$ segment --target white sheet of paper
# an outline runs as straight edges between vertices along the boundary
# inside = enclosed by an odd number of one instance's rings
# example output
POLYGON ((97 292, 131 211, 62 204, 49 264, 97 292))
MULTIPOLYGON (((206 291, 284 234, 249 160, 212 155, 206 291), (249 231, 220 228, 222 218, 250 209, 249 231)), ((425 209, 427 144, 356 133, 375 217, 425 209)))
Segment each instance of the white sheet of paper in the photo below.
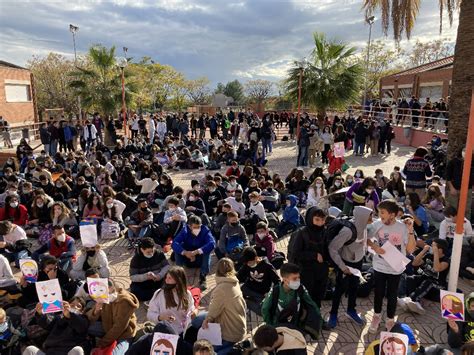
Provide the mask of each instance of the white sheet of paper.
POLYGON ((406 355, 408 352, 409 344, 409 340, 406 334, 386 332, 381 332, 380 339, 379 354, 393 354, 406 355), (394 338, 399 339, 402 343, 393 341, 394 338))
POLYGON ((406 267, 411 261, 404 255, 391 243, 388 240, 382 247, 385 251, 385 253, 381 255, 384 260, 396 271, 400 273, 404 271, 406 267))
POLYGON ((109 303, 108 278, 87 278, 87 282, 89 294, 93 300, 99 303, 109 303))
POLYGON ((360 270, 347 266, 352 275, 358 277, 360 281, 362 284, 367 282, 363 276, 360 270))
POLYGON ((206 329, 200 328, 198 332, 197 339, 205 339, 209 341, 212 345, 216 345, 217 346, 222 345, 222 341, 221 328, 220 324, 216 323, 208 323, 208 328, 206 329))
POLYGON ((150 349, 150 355, 159 355, 163 354, 174 355, 176 354, 177 345, 179 336, 172 334, 167 334, 156 332, 153 337, 152 345, 150 349))
POLYGON ((80 234, 82 243, 84 247, 93 247, 98 244, 97 228, 95 224, 91 224, 93 225, 83 225, 79 226, 80 230, 80 234))
POLYGON ((51 279, 51 280, 36 282, 35 284, 38 297, 40 303, 42 304, 43 308, 42 310, 44 314, 58 312, 62 311, 62 295, 61 290, 58 279, 51 279))

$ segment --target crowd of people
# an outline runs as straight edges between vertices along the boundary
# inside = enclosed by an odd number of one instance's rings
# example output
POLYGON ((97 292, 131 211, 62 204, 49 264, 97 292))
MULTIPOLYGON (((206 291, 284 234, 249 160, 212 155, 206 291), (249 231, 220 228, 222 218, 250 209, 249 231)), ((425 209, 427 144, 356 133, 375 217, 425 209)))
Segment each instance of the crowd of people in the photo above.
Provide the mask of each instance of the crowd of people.
MULTIPOLYGON (((403 168, 397 167, 386 174, 379 168, 372 173, 362 166, 353 175, 345 174, 344 159, 334 157, 334 143, 341 142, 356 155, 365 155, 367 144, 372 155, 390 153, 393 134, 389 118, 339 116, 322 122, 305 113, 299 124, 293 113, 267 113, 261 118, 249 111, 231 112, 213 115, 171 114, 135 115, 125 122, 131 137, 117 137, 117 121, 105 124, 98 114, 83 123, 61 120, 45 123, 40 130, 44 149, 37 155, 24 139, 18 146, 16 155, 5 162, 0 180, 0 288, 4 307, 0 310, 0 349, 13 353, 22 349, 24 354, 149 354, 154 332, 179 335, 176 354, 229 354, 253 346, 255 351, 284 354, 306 354, 306 344, 317 340, 322 331, 334 329, 337 333, 342 295, 347 294, 348 304, 344 314, 360 327, 368 321, 357 312, 358 299, 373 294, 374 314, 368 331, 376 335, 381 329, 413 336, 414 325, 396 322, 396 311, 424 314, 423 299, 439 301, 439 291, 446 289, 458 206, 464 150, 446 164, 438 177, 432 156, 445 149, 447 142, 434 138, 429 148, 419 147, 403 168), (25 259, 35 260, 39 266, 37 281, 59 279, 63 301, 60 313, 44 314, 33 282, 23 273, 16 278, 13 271, 25 259), (288 139, 298 140, 298 166, 284 177, 264 167, 271 156, 277 128, 288 127, 288 139), (114 282, 103 243, 124 237, 130 250, 129 290, 114 282), (86 279, 107 277, 109 300, 106 304, 92 300, 86 279), (411 261, 404 270, 395 270, 383 257, 388 242, 411 261), (199 328, 208 329, 213 322, 221 325, 221 343, 214 346, 198 337, 199 328), (174 169, 203 169, 202 175, 181 186, 173 181, 174 169), (264 324, 252 332, 253 345, 246 341, 249 310, 263 317, 264 324), (201 292, 207 289, 213 263, 215 259, 215 284, 207 307, 200 304, 201 292), (82 243, 81 226, 94 224, 99 239, 94 243, 82 243), (185 268, 199 268, 199 285, 188 284, 185 268), (147 325, 140 327, 135 313, 142 303, 147 310, 147 325), (321 301, 333 300, 328 319, 321 317, 321 301), (288 237, 288 250, 278 250, 277 241, 288 237), (317 166, 310 174, 300 167, 317 166), (384 320, 383 299, 388 300, 384 320)), ((466 322, 447 322, 449 346, 456 348, 473 346, 474 294, 466 295, 466 322)), ((469 198, 460 275, 474 280, 474 255, 469 198)), ((412 353, 426 350, 414 340, 412 353)), ((474 168, 470 185, 474 184, 474 168)))

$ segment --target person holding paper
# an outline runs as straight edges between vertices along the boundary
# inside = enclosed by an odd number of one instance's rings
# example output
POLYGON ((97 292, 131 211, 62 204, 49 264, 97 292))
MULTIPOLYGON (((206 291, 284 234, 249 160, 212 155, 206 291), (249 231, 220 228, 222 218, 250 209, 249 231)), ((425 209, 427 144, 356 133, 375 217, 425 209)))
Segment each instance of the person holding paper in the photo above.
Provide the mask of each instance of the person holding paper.
POLYGON ((448 320, 448 343, 451 348, 455 349, 460 348, 464 345, 471 344, 471 348, 474 343, 474 291, 465 297, 465 322, 457 322, 453 320, 448 320))
POLYGON ((87 317, 82 314, 85 306, 85 302, 80 298, 75 297, 69 302, 63 302, 63 312, 52 315, 43 315, 41 302, 36 307, 36 321, 39 326, 48 331, 48 335, 41 349, 34 346, 28 346, 23 353, 23 355, 63 354, 72 355, 81 355, 89 353, 90 347, 87 337, 88 323, 87 317))
POLYGON ((246 307, 236 274, 233 261, 228 258, 221 258, 217 264, 216 277, 216 287, 212 293, 207 315, 202 324, 203 329, 208 328, 208 323, 219 323, 222 334, 222 345, 213 347, 218 354, 227 354, 234 344, 243 340, 247 331, 246 324, 246 307))
POLYGON ((69 236, 67 236, 63 226, 57 225, 53 227, 53 237, 45 244, 38 249, 32 254, 32 258, 38 262, 42 254, 46 253, 59 259, 59 265, 61 269, 67 271, 72 262, 76 260, 76 252, 75 243, 74 239, 69 236))
POLYGON ((329 253, 331 258, 336 265, 336 285, 332 300, 332 305, 328 322, 328 326, 333 329, 337 324, 337 316, 340 303, 343 294, 347 292, 348 296, 348 303, 346 315, 360 325, 365 324, 356 311, 356 300, 359 283, 359 276, 353 275, 349 267, 358 270, 362 270, 362 264, 367 248, 367 225, 372 223, 372 210, 363 206, 356 206, 353 211, 354 217, 352 221, 357 232, 357 238, 354 242, 347 244, 352 238, 352 229, 343 226, 338 235, 332 239, 328 247, 329 253))
POLYGON ((187 288, 186 274, 183 268, 178 266, 172 266, 166 273, 163 285, 160 289, 156 291, 150 301, 147 314, 147 318, 150 322, 157 323, 165 321, 173 328, 175 334, 181 335, 186 330, 186 326, 190 323, 192 318, 197 314, 198 310, 194 308, 194 300, 192 294, 187 288))
POLYGON ((413 267, 417 268, 418 275, 408 276, 407 281, 407 291, 408 297, 403 298, 398 300, 398 305, 405 310, 420 314, 426 313, 420 302, 422 298, 429 294, 438 294, 440 290, 447 288, 447 278, 449 271, 450 259, 447 255, 449 246, 447 240, 436 239, 432 242, 432 246, 426 245, 418 254, 412 262, 413 267), (432 249, 432 254, 428 252, 432 249))
POLYGON ((376 333, 380 325, 383 300, 384 296, 387 295, 387 319, 385 324, 388 331, 393 327, 395 314, 397 305, 397 296, 401 274, 405 271, 394 270, 392 266, 384 259, 383 255, 386 251, 381 247, 387 242, 400 251, 402 256, 413 253, 416 247, 416 242, 414 238, 413 224, 410 224, 409 228, 402 222, 398 221, 396 217, 399 210, 399 206, 394 200, 384 200, 378 206, 380 220, 373 223, 369 237, 368 244, 375 253, 373 261, 375 289, 374 298, 374 315, 369 328, 369 333, 376 333))
POLYGON ((162 287, 164 278, 169 268, 169 263, 164 253, 160 250, 156 249, 153 239, 147 237, 141 239, 139 242, 139 250, 132 258, 130 262, 130 281, 131 279, 130 291, 141 301, 146 301, 150 300, 155 292, 162 287))

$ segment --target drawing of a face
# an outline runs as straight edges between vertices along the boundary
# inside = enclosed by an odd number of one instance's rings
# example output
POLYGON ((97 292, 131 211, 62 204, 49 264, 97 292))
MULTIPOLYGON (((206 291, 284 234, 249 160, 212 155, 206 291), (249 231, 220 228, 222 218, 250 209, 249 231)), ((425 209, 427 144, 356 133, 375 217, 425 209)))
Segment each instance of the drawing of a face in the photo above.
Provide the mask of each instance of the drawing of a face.
POLYGON ((44 298, 44 302, 47 303, 53 303, 59 299, 59 296, 57 290, 52 290, 48 287, 44 287, 44 285, 42 291, 42 295, 44 298))
POLYGON ((461 313, 463 308, 462 303, 460 299, 452 295, 447 295, 443 297, 442 302, 442 306, 444 310, 448 310, 452 313, 461 313))
POLYGON ((92 282, 89 287, 90 293, 92 298, 107 298, 107 291, 108 287, 102 283, 100 282, 92 282))
POLYGON ((37 266, 35 263, 31 262, 24 262, 21 266, 21 270, 24 276, 29 277, 33 277, 37 275, 37 266))
POLYGON ((151 354, 156 355, 175 355, 173 344, 168 340, 166 339, 158 339, 153 345, 151 352, 151 354))
POLYGON ((382 354, 385 355, 404 355, 406 354, 406 350, 405 345, 402 340, 394 337, 390 337, 385 340, 384 341, 382 345, 382 354))

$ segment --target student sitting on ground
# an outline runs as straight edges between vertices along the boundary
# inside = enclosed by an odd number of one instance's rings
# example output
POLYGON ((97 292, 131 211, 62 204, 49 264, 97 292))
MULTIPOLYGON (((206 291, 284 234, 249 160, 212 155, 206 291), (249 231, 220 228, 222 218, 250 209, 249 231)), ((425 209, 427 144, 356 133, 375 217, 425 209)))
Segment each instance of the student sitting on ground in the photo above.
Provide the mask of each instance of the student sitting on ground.
POLYGON ((255 244, 255 249, 258 256, 266 256, 270 262, 272 261, 275 255, 276 249, 276 244, 273 236, 274 232, 270 230, 265 222, 259 222, 256 226, 256 234, 254 238, 255 244))
POLYGON ((0 254, 4 255, 8 260, 10 262, 15 262, 15 266, 19 267, 19 259, 28 257, 28 251, 26 248, 22 250, 17 251, 18 242, 22 240, 24 241, 19 243, 24 243, 27 239, 26 232, 18 225, 14 224, 7 220, 3 220, 5 221, 0 222, 0 235, 3 239, 0 243, 0 254))
POLYGON ((297 207, 298 200, 295 195, 289 195, 286 200, 286 207, 284 208, 282 220, 278 226, 276 232, 278 237, 281 238, 285 235, 294 231, 298 228, 300 224, 300 220, 301 216, 297 207))
POLYGON ((221 230, 220 235, 218 246, 216 249, 216 254, 219 259, 225 256, 228 256, 232 258, 238 257, 245 246, 249 244, 247 236, 244 227, 240 224, 238 214, 234 211, 230 211, 227 215, 227 222, 221 230))
POLYGON ((75 280, 85 280, 85 273, 88 269, 93 268, 97 269, 101 278, 108 278, 110 274, 109 264, 106 253, 101 249, 100 244, 94 245, 84 245, 81 253, 73 264, 70 273, 71 278, 75 280))
POLYGON ((76 259, 76 252, 75 243, 74 239, 66 235, 64 227, 57 225, 53 227, 53 237, 45 244, 38 249, 32 254, 32 258, 39 262, 43 254, 47 253, 52 256, 58 259, 60 268, 66 271, 76 259))
POLYGON ((280 283, 280 279, 274 267, 269 263, 268 259, 257 256, 257 253, 253 247, 246 247, 243 251, 240 261, 242 265, 238 272, 237 277, 242 284, 241 289, 244 297, 247 301, 247 305, 251 310, 260 315, 261 315, 261 303, 266 295, 273 285, 277 285, 280 283))

